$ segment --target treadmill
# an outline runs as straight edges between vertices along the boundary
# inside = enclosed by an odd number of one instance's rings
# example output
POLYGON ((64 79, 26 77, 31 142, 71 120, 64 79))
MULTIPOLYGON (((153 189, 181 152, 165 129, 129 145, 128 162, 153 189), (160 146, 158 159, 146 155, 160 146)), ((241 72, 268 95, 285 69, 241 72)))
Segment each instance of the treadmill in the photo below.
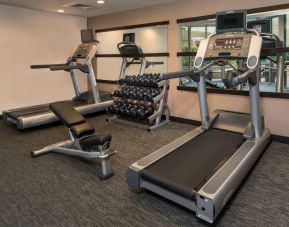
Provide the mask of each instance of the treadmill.
POLYGON ((153 62, 149 61, 143 56, 144 54, 141 47, 137 45, 133 42, 120 42, 122 43, 118 43, 117 47, 119 51, 119 52, 122 56, 122 62, 120 74, 119 79, 120 79, 124 78, 126 74, 126 70, 129 66, 138 64, 141 65, 140 68, 139 74, 142 75, 144 74, 146 69, 151 66, 164 64, 164 62, 153 62))
POLYGON ((163 79, 169 79, 189 76, 198 83, 198 93, 202 126, 190 132, 133 164, 128 168, 127 175, 128 186, 136 190, 146 189, 196 212, 197 217, 210 223, 214 221, 259 157, 270 141, 270 131, 264 128, 263 118, 260 112, 258 69, 262 40, 260 34, 254 30, 247 30, 245 26, 246 11, 232 11, 217 14, 217 32, 201 42, 195 60, 193 69, 188 71, 163 74, 163 79), (228 75, 235 75, 227 79, 232 88, 248 81, 251 109, 251 114, 219 110, 214 111, 210 117, 208 109, 206 86, 204 73, 211 65, 229 65, 229 59, 245 59, 247 68, 241 68, 231 69, 235 72, 228 75))
MULTIPOLYGON (((31 69, 49 69, 52 71, 56 71, 63 70, 69 72, 71 77, 76 96, 71 101, 75 109, 83 114, 91 114, 97 112, 106 110, 108 106, 113 105, 112 97, 110 93, 102 93, 98 90, 93 69, 91 62, 96 53, 99 46, 99 42, 93 39, 93 30, 81 30, 82 43, 77 48, 73 55, 69 58, 65 64, 32 65, 31 69), (89 90, 81 93, 77 76, 77 70, 78 70, 88 75, 89 90)), ((3 111, 2 115, 4 120, 13 124, 20 130, 47 124, 58 121, 57 117, 49 110, 49 104, 42 105, 39 105, 3 111)))

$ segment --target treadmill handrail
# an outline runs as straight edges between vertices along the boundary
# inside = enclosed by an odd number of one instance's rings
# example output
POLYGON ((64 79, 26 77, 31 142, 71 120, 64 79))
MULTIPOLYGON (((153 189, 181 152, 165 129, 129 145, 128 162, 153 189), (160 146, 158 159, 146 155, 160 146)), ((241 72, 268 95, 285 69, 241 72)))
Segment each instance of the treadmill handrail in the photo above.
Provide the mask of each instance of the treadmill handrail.
POLYGON ((192 78, 195 82, 199 82, 200 75, 206 70, 210 67, 216 63, 214 62, 212 62, 199 69, 195 68, 193 68, 190 70, 185 71, 181 71, 166 73, 162 74, 158 80, 160 81, 165 80, 171 79, 184 77, 188 77, 188 76, 192 78))
POLYGON ((257 80, 256 71, 255 69, 253 70, 248 70, 242 73, 235 77, 230 81, 231 83, 230 82, 231 87, 235 87, 246 82, 248 80, 250 84, 254 86, 255 85, 257 84, 257 80))
POLYGON ((123 48, 128 47, 134 47, 136 51, 137 49, 138 53, 133 53, 132 55, 139 55, 143 54, 143 52, 140 46, 139 47, 136 43, 132 42, 120 42, 122 43, 118 43, 117 46, 118 49, 120 54, 126 55, 130 55, 132 54, 130 53, 125 53, 123 52, 123 48))
POLYGON ((149 64, 154 65, 161 65, 165 63, 162 61, 156 61, 154 62, 149 62, 149 64))
POLYGON ((89 71, 88 65, 84 64, 79 64, 75 65, 68 65, 58 66, 54 66, 50 67, 50 70, 53 71, 58 71, 63 70, 68 71, 76 69, 78 69, 83 72, 86 73, 90 72, 89 71))
POLYGON ((121 42, 117 44, 118 49, 123 45, 129 45, 138 46, 133 42, 121 42))
POLYGON ((31 69, 37 69, 48 68, 49 69, 54 66, 66 66, 67 64, 68 63, 65 63, 61 64, 47 64, 33 65, 30 66, 31 69))

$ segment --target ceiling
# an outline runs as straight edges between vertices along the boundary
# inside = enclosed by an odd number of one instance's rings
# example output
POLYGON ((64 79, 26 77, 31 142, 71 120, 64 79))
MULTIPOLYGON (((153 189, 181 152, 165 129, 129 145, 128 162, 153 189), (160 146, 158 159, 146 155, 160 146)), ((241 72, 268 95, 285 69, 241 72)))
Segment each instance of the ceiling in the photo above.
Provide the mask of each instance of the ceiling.
POLYGON ((12 6, 41 10, 51 12, 57 12, 58 8, 64 10, 64 14, 74 15, 79 16, 89 17, 107 14, 117 12, 149 6, 166 3, 177 1, 178 0, 105 0, 105 4, 101 5, 96 3, 98 0, 0 0, 0 4, 4 4, 12 6), (71 5, 76 5, 81 6, 85 5, 93 7, 91 8, 71 7, 71 5))

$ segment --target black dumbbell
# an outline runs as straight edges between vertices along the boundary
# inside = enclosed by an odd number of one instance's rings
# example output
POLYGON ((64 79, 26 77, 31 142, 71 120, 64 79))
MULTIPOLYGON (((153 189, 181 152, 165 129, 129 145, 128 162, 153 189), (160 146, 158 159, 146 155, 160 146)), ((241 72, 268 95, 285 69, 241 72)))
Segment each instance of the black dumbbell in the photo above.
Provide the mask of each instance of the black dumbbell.
POLYGON ((133 80, 132 76, 129 76, 127 80, 127 84, 130 85, 132 85, 133 81, 133 80))
POLYGON ((149 76, 144 76, 143 83, 144 86, 149 86, 151 82, 151 80, 149 76))
POLYGON ((113 96, 116 97, 122 97, 123 95, 123 91, 121 90, 116 90, 113 92, 113 96))
POLYGON ((145 88, 144 95, 144 99, 147 100, 152 99, 151 89, 147 88, 146 90, 145 88))
POLYGON ((144 89, 139 89, 136 95, 137 99, 139 100, 143 100, 145 96, 144 95, 144 89))
POLYGON ((123 77, 124 78, 119 79, 118 84, 121 84, 122 85, 126 83, 128 76, 127 75, 123 77))
POLYGON ((135 79, 135 84, 136 86, 140 85, 140 82, 141 76, 142 75, 138 74, 135 79))
POLYGON ((148 107, 144 107, 139 111, 138 112, 138 119, 143 120, 145 119, 154 113, 154 109, 153 106, 146 106, 148 107))
POLYGON ((120 114, 120 110, 121 106, 117 105, 115 105, 114 108, 114 113, 119 115, 120 114))
POLYGON ((153 97, 155 97, 159 95, 160 95, 160 90, 158 89, 153 89, 152 91, 153 97))
POLYGON ((122 100, 118 100, 114 106, 114 113, 116 114, 120 114, 121 108, 123 108, 126 104, 126 102, 122 100))
POLYGON ((143 105, 138 105, 138 108, 137 109, 135 118, 138 119, 139 119, 139 116, 143 114, 141 113, 144 112, 145 108, 145 106, 143 105))
POLYGON ((147 79, 147 86, 152 86, 153 82, 153 74, 149 74, 148 78, 147 79))
POLYGON ((150 80, 150 84, 148 85, 152 86, 155 86, 156 84, 157 78, 156 74, 152 74, 154 75, 151 75, 150 80))
POLYGON ((127 84, 129 84, 130 76, 128 75, 126 75, 124 79, 124 83, 127 84))
POLYGON ((124 109, 122 113, 122 117, 123 116, 129 117, 130 116, 130 112, 134 105, 135 104, 129 103, 128 102, 124 109))
POLYGON ((137 95, 140 89, 141 88, 135 87, 133 87, 130 92, 130 98, 133 99, 137 99, 137 95))
POLYGON ((131 89, 130 87, 126 87, 128 88, 124 89, 123 94, 124 99, 125 98, 129 98, 130 97, 130 93, 131 89))
POLYGON ((117 115, 125 116, 125 113, 127 104, 125 102, 125 104, 120 106, 117 113, 119 114, 117 115))
POLYGON ((153 101, 153 94, 151 93, 147 93, 145 96, 145 100, 148 101, 153 101))
POLYGON ((145 85, 145 76, 141 75, 138 80, 138 85, 143 86, 145 85))
POLYGON ((138 115, 139 105, 135 104, 133 108, 131 109, 130 113, 130 117, 133 118, 137 118, 138 115))
POLYGON ((107 112, 110 113, 114 114, 115 113, 115 109, 116 105, 111 105, 113 106, 109 106, 107 109, 107 112))

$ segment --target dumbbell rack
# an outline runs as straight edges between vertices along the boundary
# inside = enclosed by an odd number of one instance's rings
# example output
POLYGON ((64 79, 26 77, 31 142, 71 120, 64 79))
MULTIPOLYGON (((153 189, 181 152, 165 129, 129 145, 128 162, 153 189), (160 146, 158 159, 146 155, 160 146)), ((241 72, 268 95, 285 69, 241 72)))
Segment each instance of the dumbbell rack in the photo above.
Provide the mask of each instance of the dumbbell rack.
MULTIPOLYGON (((145 128, 149 131, 153 131, 169 123, 170 121, 170 110, 167 104, 167 100, 169 84, 168 80, 164 80, 159 82, 156 82, 152 85, 145 85, 141 84, 128 83, 129 79, 137 76, 125 76, 126 80, 123 79, 118 82, 119 86, 118 90, 114 91, 114 94, 121 89, 125 88, 125 87, 141 89, 158 89, 159 91, 157 95, 149 99, 150 100, 145 99, 141 99, 129 97, 118 97, 113 95, 113 99, 115 104, 115 106, 122 102, 123 103, 145 107, 153 107, 153 113, 152 113, 144 119, 142 120, 139 119, 121 115, 116 113, 112 113, 106 120, 111 122, 112 121, 116 121, 122 123, 129 124, 137 127, 141 127, 145 128)), ((145 77, 147 74, 141 75, 145 77)), ((111 112, 108 110, 109 114, 111 112)))

